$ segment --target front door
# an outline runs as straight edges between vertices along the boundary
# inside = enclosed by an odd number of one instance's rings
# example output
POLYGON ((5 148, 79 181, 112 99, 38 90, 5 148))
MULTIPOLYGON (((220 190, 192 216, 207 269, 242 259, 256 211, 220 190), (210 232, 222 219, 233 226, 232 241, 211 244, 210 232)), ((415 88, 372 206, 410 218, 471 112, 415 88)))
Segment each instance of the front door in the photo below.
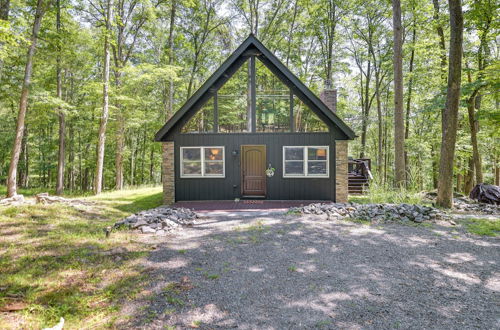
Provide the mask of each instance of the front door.
POLYGON ((241 148, 241 154, 242 186, 242 195, 245 197, 265 197, 266 191, 266 177, 265 173, 266 167, 266 145, 243 145, 241 148))

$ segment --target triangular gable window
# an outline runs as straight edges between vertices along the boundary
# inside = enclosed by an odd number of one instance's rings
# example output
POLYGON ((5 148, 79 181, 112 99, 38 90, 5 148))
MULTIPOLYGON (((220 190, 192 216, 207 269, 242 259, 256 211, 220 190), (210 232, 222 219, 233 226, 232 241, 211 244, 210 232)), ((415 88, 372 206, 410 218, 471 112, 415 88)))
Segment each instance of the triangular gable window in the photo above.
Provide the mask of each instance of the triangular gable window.
POLYGON ((199 133, 214 132, 214 98, 210 97, 209 99, 202 107, 188 122, 181 130, 182 133, 199 133))
POLYGON ((290 90, 285 84, 260 61, 255 60, 255 105, 252 106, 253 99, 251 94, 252 88, 252 62, 248 59, 234 74, 197 112, 184 126, 180 132, 185 133, 205 133, 209 132, 228 133, 235 133, 252 132, 252 109, 255 109, 255 132, 269 133, 284 132, 328 132, 328 126, 305 104, 295 95, 291 95, 290 90))

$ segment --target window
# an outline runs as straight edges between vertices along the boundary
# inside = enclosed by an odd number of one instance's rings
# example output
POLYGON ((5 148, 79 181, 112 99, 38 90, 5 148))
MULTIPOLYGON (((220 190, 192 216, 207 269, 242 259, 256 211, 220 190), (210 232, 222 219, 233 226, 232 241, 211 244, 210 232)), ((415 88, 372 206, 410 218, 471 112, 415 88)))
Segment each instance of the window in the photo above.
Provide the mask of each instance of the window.
POLYGON ((283 177, 329 177, 329 146, 283 146, 283 177))
POLYGON ((324 122, 306 105, 294 94, 293 114, 294 118, 295 132, 328 132, 329 130, 328 126, 324 122))
POLYGON ((249 120, 248 116, 250 108, 250 99, 248 91, 249 85, 249 73, 248 66, 245 62, 238 70, 218 91, 217 107, 218 105, 219 132, 224 133, 234 133, 249 132, 249 120))
POLYGON ((202 107, 185 125, 181 130, 181 133, 200 133, 213 132, 214 128, 214 98, 210 96, 210 98, 202 107))
POLYGON ((256 61, 256 132, 290 132, 290 89, 276 76, 260 61, 256 61))
POLYGON ((181 159, 181 178, 200 177, 225 177, 224 154, 224 147, 180 147, 181 159))

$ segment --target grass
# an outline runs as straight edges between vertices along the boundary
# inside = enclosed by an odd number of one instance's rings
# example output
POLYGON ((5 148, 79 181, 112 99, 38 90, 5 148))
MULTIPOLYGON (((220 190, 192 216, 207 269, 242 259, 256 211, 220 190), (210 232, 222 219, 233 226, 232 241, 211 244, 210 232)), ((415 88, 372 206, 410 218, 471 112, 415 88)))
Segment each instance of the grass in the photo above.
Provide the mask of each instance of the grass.
MULTIPOLYGON (((137 260, 146 255, 150 249, 144 244, 135 241, 133 234, 127 231, 117 231, 112 233, 110 238, 105 238, 104 229, 123 217, 135 212, 157 206, 161 204, 161 188, 142 188, 104 193, 96 197, 85 197, 85 200, 95 202, 91 205, 74 207, 61 204, 45 205, 0 206, 0 310, 11 307, 14 303, 22 304, 23 308, 16 312, 0 313, 0 328, 41 328, 55 325, 61 317, 65 317, 67 328, 99 328, 114 327, 114 321, 118 319, 120 303, 127 299, 134 298, 142 292, 143 284, 147 283, 149 276, 139 264, 137 260)), ((19 191, 27 196, 32 196, 40 191, 19 191)))
POLYGON ((480 219, 467 219, 465 225, 469 232, 477 235, 486 236, 490 236, 494 237, 500 235, 500 220, 480 219))
POLYGON ((369 188, 369 192, 364 195, 349 195, 349 202, 353 202, 361 204, 369 204, 389 203, 398 204, 402 203, 413 204, 426 204, 421 193, 415 191, 404 189, 400 189, 389 187, 385 187, 374 182, 372 182, 369 188))

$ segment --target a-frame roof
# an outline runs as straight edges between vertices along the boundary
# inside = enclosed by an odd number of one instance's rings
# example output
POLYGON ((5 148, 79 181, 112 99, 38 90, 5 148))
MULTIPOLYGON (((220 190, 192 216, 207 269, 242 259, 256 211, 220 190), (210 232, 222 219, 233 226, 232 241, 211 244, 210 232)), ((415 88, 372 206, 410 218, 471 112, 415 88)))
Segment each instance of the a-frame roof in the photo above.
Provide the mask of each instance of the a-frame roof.
POLYGON ((167 122, 155 135, 155 141, 163 141, 167 140, 169 136, 178 126, 186 123, 201 107, 238 69, 250 56, 256 56, 276 75, 288 86, 297 97, 314 111, 322 120, 338 128, 347 139, 354 139, 357 135, 307 87, 270 51, 252 34, 228 57, 228 58, 212 75, 186 102, 167 122))

